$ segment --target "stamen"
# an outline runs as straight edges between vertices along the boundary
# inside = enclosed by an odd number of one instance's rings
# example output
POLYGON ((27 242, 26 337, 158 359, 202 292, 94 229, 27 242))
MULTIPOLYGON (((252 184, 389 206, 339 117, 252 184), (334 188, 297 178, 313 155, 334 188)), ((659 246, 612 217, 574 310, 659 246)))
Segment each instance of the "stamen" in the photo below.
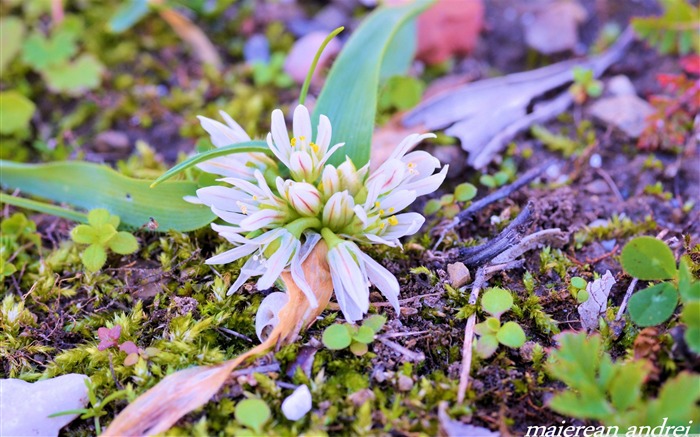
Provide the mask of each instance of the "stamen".
POLYGON ((389 213, 393 213, 395 210, 395 208, 394 207, 390 207, 388 210, 389 213))
POLYGON ((247 215, 247 205, 239 201, 238 200, 237 205, 241 210, 244 215, 247 215))
POLYGON ((376 201, 374 205, 375 208, 379 208, 381 204, 380 203, 379 201, 376 201))
POLYGON ((389 224, 393 226, 397 225, 399 223, 398 219, 394 216, 391 216, 388 220, 389 224))
POLYGON ((311 141, 310 146, 316 154, 317 152, 318 154, 319 149, 318 145, 311 141))
POLYGON ((380 215, 383 215, 385 211, 382 209, 380 209, 379 212, 380 215))
POLYGON ((298 138, 295 137, 291 138, 290 142, 292 147, 295 147, 296 145, 297 139, 298 138))

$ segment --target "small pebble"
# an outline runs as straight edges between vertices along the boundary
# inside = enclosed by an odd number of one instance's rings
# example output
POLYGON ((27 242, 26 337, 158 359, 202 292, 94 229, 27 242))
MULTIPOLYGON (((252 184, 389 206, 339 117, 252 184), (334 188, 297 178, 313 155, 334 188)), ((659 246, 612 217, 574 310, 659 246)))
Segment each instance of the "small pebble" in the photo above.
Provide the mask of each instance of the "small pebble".
POLYGON ((590 167, 595 168, 601 168, 602 164, 602 158, 599 153, 595 153, 590 157, 589 162, 590 167))
POLYGON ((467 284, 471 279, 470 273, 468 268, 461 262, 456 263, 448 264, 447 269, 451 286, 455 288, 461 287, 467 284))
POLYGON ((95 151, 104 153, 111 152, 127 152, 130 150, 131 146, 128 136, 123 132, 113 130, 109 130, 100 133, 96 136, 93 147, 95 151))
POLYGON ((401 374, 398 379, 398 390, 403 392, 410 391, 413 387, 413 383, 414 385, 412 378, 409 377, 405 375, 401 374))
POLYGON ((634 86, 631 81, 627 76, 623 75, 617 75, 610 79, 607 84, 608 90, 610 94, 618 96, 623 95, 636 95, 636 91, 634 86))

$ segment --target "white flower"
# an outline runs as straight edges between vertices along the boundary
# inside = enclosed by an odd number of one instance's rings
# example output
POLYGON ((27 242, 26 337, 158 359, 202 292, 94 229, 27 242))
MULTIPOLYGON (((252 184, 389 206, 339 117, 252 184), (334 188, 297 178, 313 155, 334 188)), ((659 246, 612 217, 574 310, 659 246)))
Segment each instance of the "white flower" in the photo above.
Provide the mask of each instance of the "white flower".
MULTIPOLYGON (((268 168, 277 169, 277 164, 264 153, 244 153, 216 158, 196 165, 203 171, 223 176, 239 178, 251 181, 254 180, 253 174, 256 169, 263 171, 268 168)), ((226 125, 206 117, 198 116, 202 127, 210 134, 210 138, 214 146, 218 148, 251 140, 247 133, 225 112, 220 111, 222 118, 226 121, 226 125)))
MULTIPOLYGON (((348 158, 337 168, 325 162, 343 144, 337 144, 329 149, 332 131, 329 119, 321 114, 316 139, 313 143, 310 117, 306 108, 300 104, 294 111, 293 135, 290 139, 281 110, 275 110, 272 115, 272 131, 266 138, 271 151, 289 171, 289 180, 278 175, 285 173, 267 163, 268 157, 234 155, 226 158, 234 161, 226 174, 216 167, 217 173, 227 176, 219 180, 231 186, 213 186, 197 190, 197 201, 210 207, 215 214, 231 226, 212 224, 212 228, 235 247, 207 260, 209 264, 229 263, 247 257, 229 293, 233 293, 251 278, 258 277, 257 288, 270 289, 283 271, 290 271, 294 280, 307 297, 312 308, 318 306, 318 302, 305 277, 301 264, 322 237, 329 248, 327 257, 336 298, 345 318, 349 321, 359 321, 369 309, 369 289, 372 284, 384 295, 398 313, 399 284, 393 274, 364 252, 359 244, 379 244, 401 247, 400 238, 415 234, 426 220, 420 213, 403 211, 420 196, 434 192, 446 178, 447 166, 433 174, 441 166, 438 160, 425 151, 408 151, 421 141, 435 136, 431 134, 408 136, 375 172, 368 174, 369 164, 359 169, 348 158), (243 161, 245 169, 234 166, 243 161)), ((243 141, 247 136, 234 121, 225 116, 228 126, 206 119, 201 120, 217 146, 225 145, 234 140, 243 141)), ((260 331, 276 323, 267 304, 260 309, 258 325, 260 331)))

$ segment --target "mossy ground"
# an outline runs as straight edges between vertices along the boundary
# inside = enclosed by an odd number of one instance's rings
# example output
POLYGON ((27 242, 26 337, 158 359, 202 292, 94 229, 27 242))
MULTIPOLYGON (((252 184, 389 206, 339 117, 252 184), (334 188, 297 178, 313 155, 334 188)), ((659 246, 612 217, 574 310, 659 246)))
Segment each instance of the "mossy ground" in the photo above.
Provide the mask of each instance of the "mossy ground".
MULTIPOLYGON (((253 321, 258 305, 267 293, 248 285, 232 297, 225 294, 241 265, 206 266, 204 260, 228 246, 208 228, 187 234, 135 230, 141 249, 131 256, 110 256, 104 270, 86 274, 79 258, 81 248, 70 241, 71 222, 4 206, 2 246, 17 271, 2 278, 3 303, 0 318, 0 376, 33 380, 74 372, 89 375, 98 400, 122 389, 125 395, 104 407, 103 427, 129 402, 173 371, 196 365, 212 364, 237 356, 257 343, 253 321), (126 354, 115 347, 98 351, 97 329, 122 325, 121 342, 131 340, 141 348, 156 348, 159 352, 127 367, 123 364, 126 354)), ((463 406, 456 402, 465 318, 474 310, 467 305, 468 291, 448 288, 445 257, 429 251, 436 238, 430 232, 441 218, 431 217, 422 232, 404 244, 405 250, 375 250, 372 254, 399 277, 404 301, 400 315, 394 312, 377 292, 371 294, 372 310, 390 319, 383 333, 396 335, 389 339, 425 357, 418 361, 377 340, 361 358, 348 351, 329 351, 320 342, 322 330, 341 316, 331 309, 295 343, 256 361, 253 366, 274 371, 237 376, 207 406, 184 417, 168 435, 227 435, 246 432, 232 417, 237 402, 251 395, 265 400, 274 414, 265 431, 275 435, 320 434, 366 434, 435 435, 438 430, 438 404, 446 400, 451 417, 506 433, 522 434, 528 425, 552 425, 567 419, 548 409, 545 403, 562 385, 547 378, 543 354, 501 347, 492 358, 472 362, 473 381, 463 406), (283 417, 279 407, 292 385, 309 383, 314 401, 313 412, 294 424, 283 417)), ((84 48, 98 54, 109 70, 100 88, 75 99, 48 93, 38 77, 16 62, 3 77, 3 84, 29 88, 38 108, 33 131, 2 138, 2 159, 42 161, 69 158, 111 162, 123 173, 149 179, 160 173, 203 136, 194 115, 215 116, 219 108, 231 114, 254 137, 267 132, 271 109, 293 105, 297 89, 256 84, 251 71, 242 61, 243 27, 266 33, 273 51, 287 52, 294 38, 282 25, 257 16, 252 2, 220 14, 201 15, 197 21, 224 55, 227 67, 223 73, 200 67, 177 36, 158 17, 150 17, 123 35, 105 33, 103 20, 114 11, 107 2, 88 5, 69 2, 67 12, 80 17, 85 27, 84 48), (137 149, 94 149, 95 136, 107 129, 124 132, 137 149)), ((523 327, 529 340, 547 349, 555 345, 554 334, 579 327, 576 299, 569 290, 570 278, 578 275, 588 280, 611 269, 618 282, 612 293, 608 319, 612 321, 630 280, 618 263, 619 248, 633 236, 664 232, 679 239, 675 250, 688 252, 696 263, 700 261, 700 223, 697 205, 684 209, 684 202, 698 198, 697 149, 678 155, 638 151, 630 140, 597 126, 589 128, 596 143, 569 160, 522 135, 508 153, 521 173, 547 157, 556 157, 571 178, 567 185, 543 185, 521 190, 508 199, 487 208, 447 241, 446 249, 484 242, 504 227, 491 217, 513 218, 528 200, 536 200, 534 230, 555 227, 569 233, 565 244, 528 253, 524 267, 496 275, 488 284, 512 290, 516 306, 503 320, 515 320, 523 327), (604 167, 626 200, 621 202, 612 191, 592 195, 587 187, 599 176, 584 169, 592 151, 601 154, 604 167), (659 182, 672 200, 644 188, 659 182), (606 227, 590 228, 586 225, 599 218, 613 218, 606 227), (671 178, 664 170, 673 165, 679 168, 671 178)), ((639 43, 614 72, 628 74, 642 93, 656 91, 650 74, 668 68, 678 70, 675 57, 660 57, 639 43)), ((654 357, 660 370, 659 383, 682 370, 699 370, 698 357, 681 353, 675 318, 659 328, 659 349, 654 357)), ((604 324, 600 330, 614 358, 628 357, 639 329, 624 321, 604 324)), ((508 63, 510 53, 492 54, 497 38, 486 38, 481 59, 507 71, 524 68, 525 53, 508 63)), ((547 125, 550 130, 574 132, 582 122, 578 116, 565 116, 547 125)), ((96 431, 92 420, 75 420, 62 435, 93 435, 96 431)), ((470 181, 484 194, 490 189, 478 183, 479 175, 472 172, 454 177, 447 185, 470 181)), ((36 26, 47 26, 46 14, 34 18, 36 26)), ((24 15, 21 7, 1 6, 24 15)))

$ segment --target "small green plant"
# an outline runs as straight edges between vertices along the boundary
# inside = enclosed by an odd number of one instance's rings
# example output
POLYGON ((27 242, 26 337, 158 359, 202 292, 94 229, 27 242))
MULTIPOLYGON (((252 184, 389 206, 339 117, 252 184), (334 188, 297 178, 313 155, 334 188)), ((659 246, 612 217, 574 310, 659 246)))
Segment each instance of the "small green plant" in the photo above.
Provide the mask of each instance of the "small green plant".
MULTIPOLYGON (((623 430, 644 425, 688 426, 688 419, 698 417, 700 409, 696 404, 700 398, 700 376, 687 373, 681 373, 664 384, 656 399, 643 399, 644 383, 650 370, 650 364, 644 360, 637 360, 614 363, 610 355, 604 351, 602 338, 597 334, 588 339, 585 332, 576 333, 566 332, 559 337, 559 347, 550 354, 547 365, 548 372, 552 377, 565 383, 569 388, 553 396, 548 406, 558 413, 581 419, 592 419, 623 430)), ((696 430, 699 424, 695 423, 691 428, 696 430)))
POLYGON ((85 384, 88 390, 88 397, 91 407, 87 408, 63 411, 47 416, 50 418, 64 415, 81 414, 80 418, 84 420, 90 418, 94 418, 94 423, 97 436, 101 433, 100 417, 109 414, 104 408, 112 401, 125 398, 132 394, 130 389, 120 390, 112 393, 100 401, 97 398, 95 391, 95 385, 91 382, 89 378, 85 378, 85 384))
POLYGON ((483 358, 489 358, 497 349, 499 344, 512 348, 519 348, 525 343, 526 339, 525 333, 520 326, 516 322, 510 321, 502 325, 499 317, 513 307, 513 297, 509 291, 501 288, 490 288, 484 295, 481 300, 481 305, 483 310, 492 316, 475 326, 475 333, 479 336, 476 342, 476 352, 483 358))
POLYGON ((368 350, 368 345, 374 340, 375 336, 382 328, 386 322, 386 317, 379 315, 372 315, 365 320, 361 326, 346 324, 334 324, 326 328, 323 334, 322 339, 323 344, 328 348, 332 350, 341 350, 349 347, 353 354, 360 356, 365 354, 368 350))
POLYGON ((652 237, 645 236, 633 239, 622 249, 621 260, 623 269, 630 275, 639 279, 650 281, 656 280, 665 281, 634 293, 630 299, 628 305, 629 313, 633 322, 639 326, 654 326, 662 323, 669 319, 675 311, 680 296, 684 306, 680 319, 687 325, 685 336, 686 341, 693 351, 700 353, 700 319, 697 310, 700 306, 700 282, 695 279, 691 272, 689 258, 683 256, 678 269, 672 251, 665 243, 652 237))
POLYGON ((500 187, 508 183, 512 179, 513 179, 517 171, 516 165, 512 158, 505 158, 503 161, 499 170, 495 173, 493 175, 485 174, 480 177, 480 182, 481 184, 490 188, 495 188, 500 187))
POLYGON ((263 400, 255 398, 246 399, 238 403, 235 408, 234 414, 238 423, 252 430, 258 435, 262 435, 263 426, 270 420, 271 414, 269 407, 263 400))
POLYGON ((427 202, 424 208, 424 214, 429 215, 439 213, 442 217, 449 218, 455 217, 463 208, 463 202, 468 202, 476 196, 477 190, 475 186, 469 183, 462 183, 455 188, 454 194, 446 194, 437 199, 432 199, 427 202))
POLYGON ((582 303, 589 299, 589 294, 587 288, 588 283, 583 278, 579 277, 572 277, 570 283, 569 291, 571 292, 572 296, 576 298, 578 303, 582 303))
POLYGON ((665 192, 663 185, 659 180, 654 185, 648 185, 644 187, 644 193, 655 196, 663 200, 667 201, 671 199, 673 195, 669 192, 665 192))
POLYGON ((396 110, 403 111, 412 108, 420 102, 425 86, 421 80, 410 76, 392 76, 386 82, 382 91, 379 96, 378 105, 378 109, 383 112, 396 110))
POLYGON ((135 237, 127 231, 117 231, 120 221, 119 217, 111 215, 106 209, 94 209, 89 212, 88 217, 88 224, 82 224, 75 227, 71 232, 71 237, 75 243, 90 245, 81 253, 81 259, 85 267, 90 271, 95 272, 101 269, 105 263, 107 258, 107 250, 124 255, 134 253, 138 248, 138 243, 135 237))
POLYGON ((574 67, 573 72, 574 81, 568 90, 572 95, 575 102, 582 105, 588 98, 595 98, 601 96, 603 89, 603 85, 601 81, 595 79, 592 69, 590 69, 579 67, 574 67))
POLYGON ((685 0, 661 0, 664 11, 663 16, 646 18, 632 18, 632 27, 638 35, 650 45, 654 47, 662 54, 670 54, 675 53, 683 55, 693 52, 700 52, 700 40, 697 36, 700 22, 700 8, 685 0))
POLYGON ((261 62, 255 62, 252 66, 253 80, 256 86, 260 86, 273 85, 279 88, 290 88, 294 83, 293 79, 283 71, 285 60, 285 54, 280 52, 274 52, 267 63, 261 62))

